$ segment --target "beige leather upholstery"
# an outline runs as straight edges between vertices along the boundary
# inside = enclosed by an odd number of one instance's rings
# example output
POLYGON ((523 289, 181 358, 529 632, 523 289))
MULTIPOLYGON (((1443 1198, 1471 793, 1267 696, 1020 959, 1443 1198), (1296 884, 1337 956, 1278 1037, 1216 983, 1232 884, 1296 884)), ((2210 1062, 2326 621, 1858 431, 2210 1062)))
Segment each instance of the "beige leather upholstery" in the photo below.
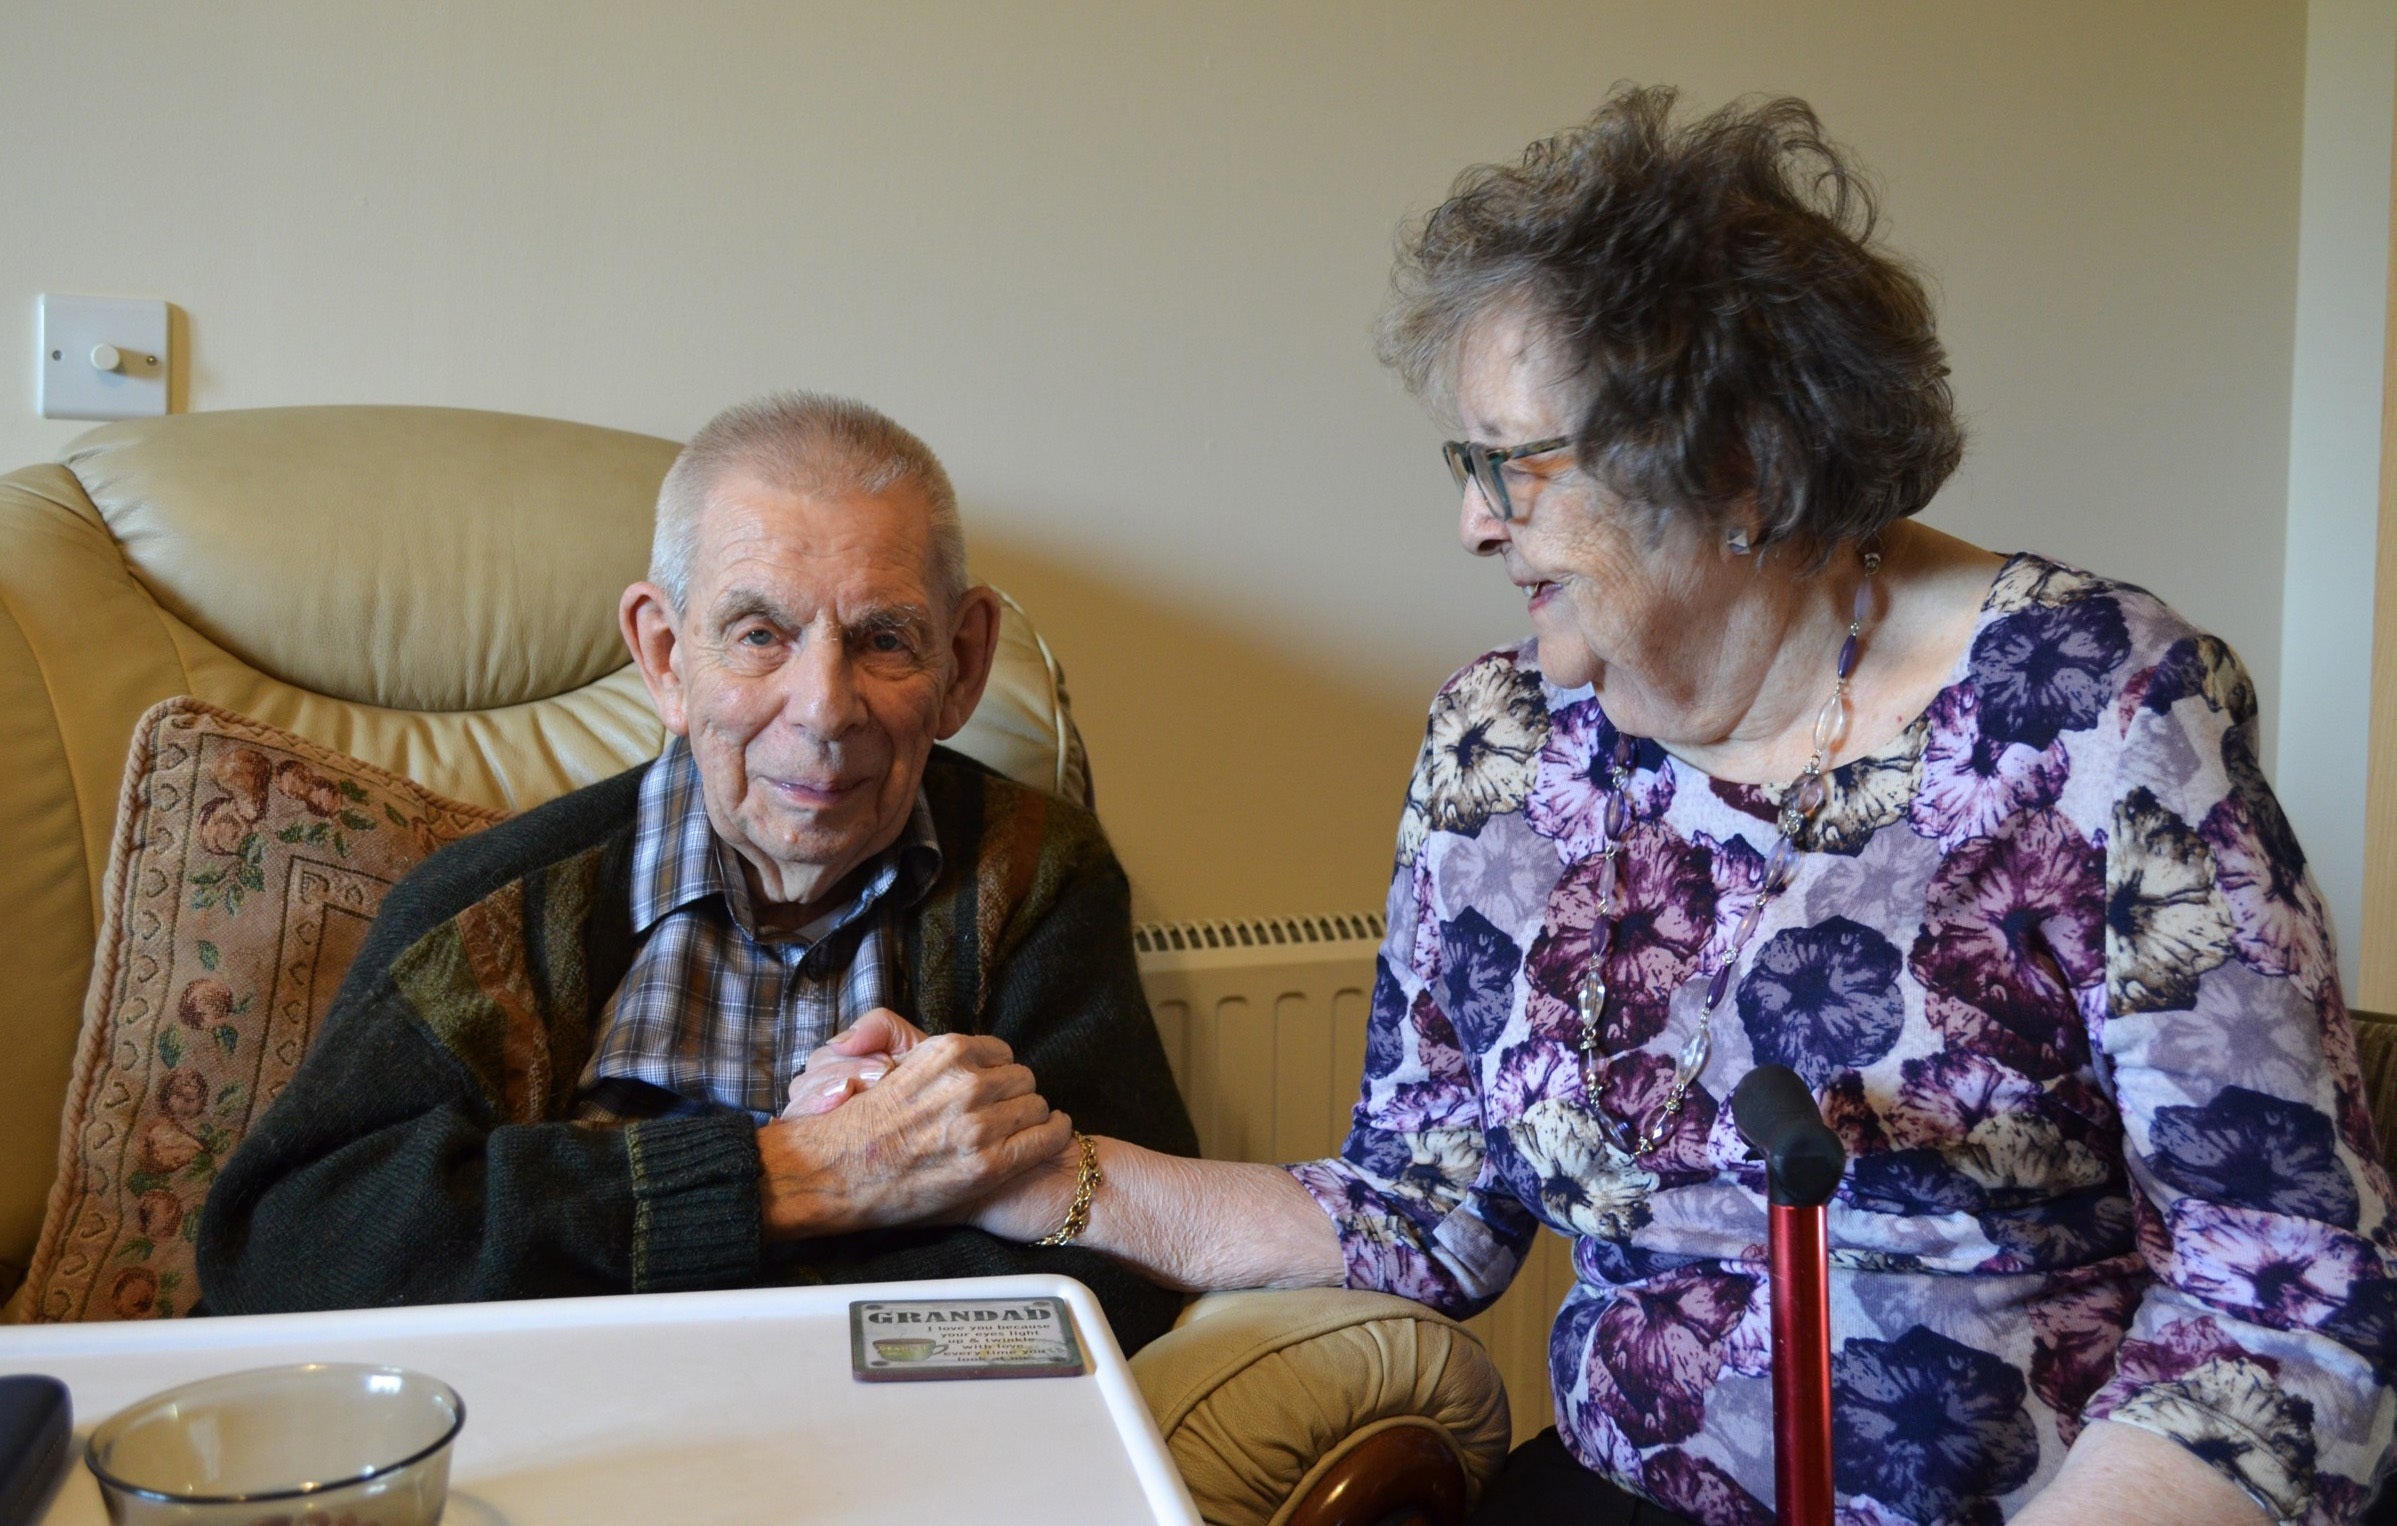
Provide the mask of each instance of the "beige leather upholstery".
POLYGON ((1134 1375, 1203 1517, 1216 1526, 1280 1523, 1340 1456, 1385 1426, 1426 1425, 1456 1450, 1476 1488, 1494 1473, 1508 1450, 1511 1429, 1507 1397, 1493 1361, 1470 1331, 1407 1300, 1383 1294, 1328 1289, 1214 1294, 1195 1302, 1174 1330, 1132 1359, 1134 1375))
POLYGON ((556 421, 450 409, 317 407, 224 412, 100 427, 75 441, 62 460, 107 524, 126 562, 161 609, 249 668, 330 699, 405 711, 499 710, 579 689, 624 667, 612 596, 646 567, 653 490, 678 451, 673 441, 556 421))
MULTIPOLYGON (((134 720, 156 700, 187 692, 399 772, 462 801, 522 809, 655 755, 663 733, 615 632, 616 596, 644 571, 655 488, 678 448, 671 441, 549 420, 431 408, 321 407, 188 415, 105 426, 76 440, 61 462, 0 476, 0 934, 8 949, 0 1037, 0 1294, 22 1275, 53 1170, 57 1123, 89 968, 111 820, 134 720)), ((993 686, 956 746, 1014 777, 1081 798, 1088 781, 1058 670, 1020 609, 1009 606, 993 686)))

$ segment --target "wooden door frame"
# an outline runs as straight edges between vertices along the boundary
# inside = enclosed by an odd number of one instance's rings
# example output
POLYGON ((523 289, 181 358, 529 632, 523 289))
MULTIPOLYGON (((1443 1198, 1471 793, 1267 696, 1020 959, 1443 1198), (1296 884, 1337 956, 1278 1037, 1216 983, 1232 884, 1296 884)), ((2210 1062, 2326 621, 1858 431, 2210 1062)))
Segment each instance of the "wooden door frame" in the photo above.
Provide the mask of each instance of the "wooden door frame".
MULTIPOLYGON (((2368 752, 2366 833, 2359 980, 2353 999, 2358 1008, 2397 1012, 2397 163, 2393 163, 2391 194, 2392 232, 2389 278, 2390 304, 2384 342, 2383 404, 2372 645, 2371 713, 2368 752)), ((2397 122, 2392 123, 2393 143, 2397 143, 2397 122)))

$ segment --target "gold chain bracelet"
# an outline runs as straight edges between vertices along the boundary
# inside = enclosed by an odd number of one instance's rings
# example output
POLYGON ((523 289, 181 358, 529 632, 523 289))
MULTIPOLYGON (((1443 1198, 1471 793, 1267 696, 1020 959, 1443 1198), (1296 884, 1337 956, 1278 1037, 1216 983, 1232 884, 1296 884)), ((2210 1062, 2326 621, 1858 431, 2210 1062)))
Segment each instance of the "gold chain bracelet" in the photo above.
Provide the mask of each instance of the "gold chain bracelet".
POLYGON ((1073 1200, 1064 1223, 1057 1231, 1031 1243, 1041 1246, 1063 1246, 1071 1244, 1087 1229, 1091 1207, 1097 1189, 1105 1183, 1099 1164, 1094 1140, 1078 1131, 1074 1135, 1079 1146, 1080 1162, 1073 1200))

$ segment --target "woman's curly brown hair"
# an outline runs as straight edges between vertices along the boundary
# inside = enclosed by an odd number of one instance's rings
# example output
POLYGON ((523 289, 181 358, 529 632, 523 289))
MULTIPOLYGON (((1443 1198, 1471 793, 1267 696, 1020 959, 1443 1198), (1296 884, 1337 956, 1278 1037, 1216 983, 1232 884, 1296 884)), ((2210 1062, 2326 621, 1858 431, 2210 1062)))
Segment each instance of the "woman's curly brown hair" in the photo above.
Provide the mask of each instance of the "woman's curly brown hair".
POLYGON ((1765 544, 1788 542, 1817 557, 1922 509, 1959 463, 1964 443, 1923 283, 1901 261, 1873 247, 1875 204, 1861 173, 1826 139, 1811 107, 1794 98, 1736 102, 1692 123, 1672 123, 1673 89, 1619 87, 1584 126, 1530 146, 1519 164, 1478 166, 1461 175, 1449 199, 1404 236, 1380 353, 1417 395, 1441 405, 1452 387, 1461 343, 1480 321, 1519 308, 1578 391, 1577 459, 1617 496, 1656 515, 1694 510, 1716 525, 1751 495, 1765 544))

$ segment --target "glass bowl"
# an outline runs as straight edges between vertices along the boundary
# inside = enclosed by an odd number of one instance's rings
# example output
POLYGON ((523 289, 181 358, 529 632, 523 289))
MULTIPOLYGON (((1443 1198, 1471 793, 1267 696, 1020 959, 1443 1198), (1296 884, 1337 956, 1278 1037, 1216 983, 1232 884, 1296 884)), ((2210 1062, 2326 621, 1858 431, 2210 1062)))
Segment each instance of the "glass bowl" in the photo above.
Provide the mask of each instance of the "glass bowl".
POLYGON ((349 1364, 306 1364, 239 1372, 185 1385, 144 1399, 115 1415, 92 1434, 85 1455, 117 1526, 435 1526, 445 1506, 451 1445, 464 1423, 464 1405, 452 1388, 432 1377, 399 1368, 349 1364))

